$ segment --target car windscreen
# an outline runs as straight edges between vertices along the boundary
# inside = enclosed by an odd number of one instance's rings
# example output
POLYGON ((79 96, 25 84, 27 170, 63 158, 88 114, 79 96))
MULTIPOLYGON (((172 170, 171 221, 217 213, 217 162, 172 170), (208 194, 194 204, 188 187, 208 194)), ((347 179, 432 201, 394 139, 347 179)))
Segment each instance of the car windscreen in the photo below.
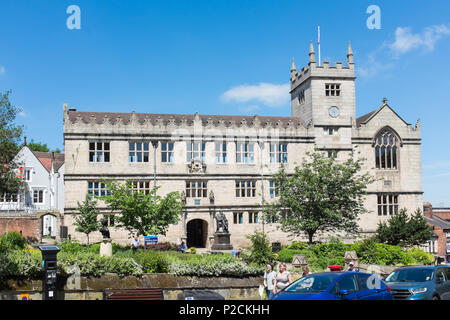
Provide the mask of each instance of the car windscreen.
POLYGON ((415 269, 402 269, 393 271, 385 280, 387 282, 424 282, 432 280, 433 270, 429 269, 413 268, 415 269))
POLYGON ((339 275, 332 273, 323 274, 311 275, 300 279, 293 283, 283 291, 289 292, 302 293, 317 293, 322 292, 328 288, 332 283, 339 275))

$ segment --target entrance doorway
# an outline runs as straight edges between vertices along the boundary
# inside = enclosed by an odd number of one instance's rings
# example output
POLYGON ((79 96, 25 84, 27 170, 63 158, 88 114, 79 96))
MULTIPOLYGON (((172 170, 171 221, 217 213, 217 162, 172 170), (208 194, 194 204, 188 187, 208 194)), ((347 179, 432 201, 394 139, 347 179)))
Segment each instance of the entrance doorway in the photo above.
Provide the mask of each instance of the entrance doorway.
POLYGON ((56 218, 55 216, 50 214, 45 214, 47 215, 42 216, 42 236, 44 237, 48 236, 46 237, 56 238, 56 218))
POLYGON ((207 233, 208 228, 207 227, 207 222, 203 220, 199 219, 195 219, 190 221, 187 223, 187 247, 204 248, 206 247, 207 233))

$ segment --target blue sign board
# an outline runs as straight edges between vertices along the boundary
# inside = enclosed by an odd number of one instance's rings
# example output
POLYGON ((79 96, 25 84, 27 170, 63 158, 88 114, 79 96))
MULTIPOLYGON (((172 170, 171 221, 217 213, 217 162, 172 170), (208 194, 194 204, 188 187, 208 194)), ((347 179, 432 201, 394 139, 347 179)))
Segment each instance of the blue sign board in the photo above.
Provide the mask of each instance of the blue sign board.
POLYGON ((150 244, 157 244, 158 242, 158 236, 156 235, 152 235, 150 236, 144 236, 144 243, 145 245, 150 244))

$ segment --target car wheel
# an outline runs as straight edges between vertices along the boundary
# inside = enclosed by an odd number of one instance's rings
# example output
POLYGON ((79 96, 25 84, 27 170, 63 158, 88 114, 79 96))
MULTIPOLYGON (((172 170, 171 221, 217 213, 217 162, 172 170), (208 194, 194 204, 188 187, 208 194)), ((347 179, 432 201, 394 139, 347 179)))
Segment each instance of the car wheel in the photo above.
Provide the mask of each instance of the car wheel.
POLYGON ((432 300, 440 300, 440 298, 439 297, 435 295, 435 296, 432 297, 432 300))

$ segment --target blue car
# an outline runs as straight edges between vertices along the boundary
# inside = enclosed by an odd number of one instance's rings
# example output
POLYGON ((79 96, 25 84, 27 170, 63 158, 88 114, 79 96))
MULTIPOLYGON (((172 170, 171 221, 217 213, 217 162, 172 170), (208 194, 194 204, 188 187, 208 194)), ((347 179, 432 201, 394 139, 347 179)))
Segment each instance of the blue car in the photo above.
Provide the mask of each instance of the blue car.
POLYGON ((393 271, 385 280, 385 281, 392 290, 392 294, 395 300, 450 300, 450 265, 438 265, 436 266, 408 266, 399 268, 393 271))
POLYGON ((390 289, 377 275, 359 272, 327 272, 309 275, 299 279, 291 284, 283 290, 275 294, 271 300, 393 300, 390 289))

